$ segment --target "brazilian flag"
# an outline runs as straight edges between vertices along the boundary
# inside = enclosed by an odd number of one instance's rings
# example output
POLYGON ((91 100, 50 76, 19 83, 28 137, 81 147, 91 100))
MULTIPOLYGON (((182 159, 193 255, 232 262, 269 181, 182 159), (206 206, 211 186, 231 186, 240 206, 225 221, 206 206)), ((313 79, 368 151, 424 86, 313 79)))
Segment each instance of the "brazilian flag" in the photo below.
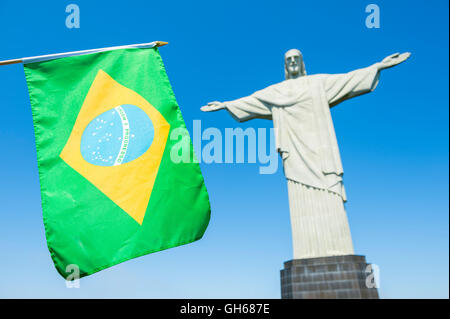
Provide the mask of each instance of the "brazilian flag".
MULTIPOLYGON (((25 63, 24 68, 29 91, 35 134, 44 224, 48 247, 57 271, 67 279, 74 266, 78 267, 80 277, 86 276, 130 259, 195 241, 203 236, 210 218, 210 207, 208 195, 198 163, 186 163, 171 160, 171 147, 180 142, 169 138, 174 129, 186 129, 182 115, 170 85, 161 57, 156 47, 143 48, 127 48, 60 58, 44 61, 25 63)), ((193 154, 192 143, 188 141, 190 154, 193 154)))

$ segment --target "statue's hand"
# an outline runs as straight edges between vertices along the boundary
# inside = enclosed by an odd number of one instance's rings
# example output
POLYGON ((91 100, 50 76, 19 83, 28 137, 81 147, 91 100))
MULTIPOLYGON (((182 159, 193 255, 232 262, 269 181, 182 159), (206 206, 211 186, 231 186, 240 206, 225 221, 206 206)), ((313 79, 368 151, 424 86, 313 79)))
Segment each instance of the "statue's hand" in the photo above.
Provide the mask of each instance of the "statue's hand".
POLYGON ((210 102, 206 105, 201 107, 200 110, 206 112, 217 111, 225 108, 225 103, 220 102, 216 101, 212 102, 210 102))
POLYGON ((383 59, 382 62, 379 63, 379 68, 381 69, 385 69, 390 68, 401 63, 405 61, 410 57, 411 53, 407 52, 401 54, 400 53, 396 53, 389 56, 383 59))

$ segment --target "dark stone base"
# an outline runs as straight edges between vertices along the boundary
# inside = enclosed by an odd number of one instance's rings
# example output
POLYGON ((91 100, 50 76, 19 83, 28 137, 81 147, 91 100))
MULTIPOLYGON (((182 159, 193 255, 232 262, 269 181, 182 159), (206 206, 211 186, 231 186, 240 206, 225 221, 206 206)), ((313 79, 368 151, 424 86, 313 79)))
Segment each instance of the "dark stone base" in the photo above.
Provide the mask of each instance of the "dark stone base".
POLYGON ((342 299, 346 298, 359 299, 379 299, 377 288, 367 288, 366 283, 366 279, 369 274, 365 272, 367 265, 365 256, 351 255, 344 256, 336 256, 291 260, 284 263, 284 269, 281 270, 281 299, 342 299))

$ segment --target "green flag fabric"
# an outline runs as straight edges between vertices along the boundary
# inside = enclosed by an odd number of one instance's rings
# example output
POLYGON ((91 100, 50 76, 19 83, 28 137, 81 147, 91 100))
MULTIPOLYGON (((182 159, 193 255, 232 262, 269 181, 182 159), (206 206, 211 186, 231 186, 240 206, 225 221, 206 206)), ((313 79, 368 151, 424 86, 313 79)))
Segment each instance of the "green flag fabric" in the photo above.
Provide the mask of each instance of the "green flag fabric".
MULTIPOLYGON (((209 223, 210 213, 209 199, 198 163, 185 163, 171 160, 171 149, 178 141, 170 139, 172 130, 186 128, 157 48, 128 48, 24 64, 32 111, 35 134, 44 224, 48 247, 57 271, 66 279, 77 266, 82 277, 136 257, 196 241, 202 237, 209 223)), ((194 153, 189 140, 190 154, 194 153)))

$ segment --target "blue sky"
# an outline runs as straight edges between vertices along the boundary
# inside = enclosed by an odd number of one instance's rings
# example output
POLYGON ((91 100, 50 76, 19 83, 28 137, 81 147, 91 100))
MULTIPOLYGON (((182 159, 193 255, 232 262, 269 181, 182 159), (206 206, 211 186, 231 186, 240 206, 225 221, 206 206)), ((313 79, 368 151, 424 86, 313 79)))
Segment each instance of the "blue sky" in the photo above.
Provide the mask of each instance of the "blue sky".
MULTIPOLYGON (((449 298, 449 229, 448 200, 449 176, 448 1, 375 1, 381 11, 381 29, 368 29, 365 25, 367 1, 202 1, 30 1, 19 7, 14 1, 2 0, 0 4, 0 59, 5 59, 159 40, 170 41, 160 51, 187 126, 191 129, 193 120, 200 119, 203 127, 219 127, 223 132, 226 127, 271 127, 271 121, 255 120, 239 125, 225 111, 205 115, 198 108, 210 100, 229 100, 239 98, 283 79, 283 54, 287 49, 298 48, 303 52, 308 74, 345 72, 372 64, 392 53, 410 51, 413 57, 394 69, 383 71, 379 85, 373 93, 342 103, 332 111, 345 172, 344 178, 349 200, 346 206, 356 252, 380 267, 380 296, 386 298, 449 298), (75 2, 81 10, 80 29, 67 29, 65 7, 75 2)), ((80 289, 67 289, 63 280, 53 267, 46 245, 40 202, 39 184, 31 112, 22 65, 0 66, 0 138, 2 142, 0 153, 0 297, 55 297, 59 298, 100 297, 199 298, 280 298, 279 272, 284 262, 292 258, 287 189, 281 166, 274 175, 259 175, 257 164, 202 164, 201 167, 210 196, 212 211, 211 221, 203 239, 195 243, 135 259, 82 279, 80 289)))

